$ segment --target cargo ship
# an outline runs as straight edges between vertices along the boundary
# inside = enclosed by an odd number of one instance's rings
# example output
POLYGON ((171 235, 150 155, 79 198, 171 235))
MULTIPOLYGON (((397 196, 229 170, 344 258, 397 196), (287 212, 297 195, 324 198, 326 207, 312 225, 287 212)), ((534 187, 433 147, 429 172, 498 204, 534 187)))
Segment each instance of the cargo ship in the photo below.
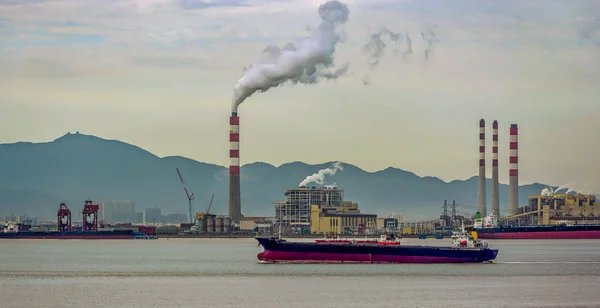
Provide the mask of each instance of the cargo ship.
POLYGON ((482 222, 476 223, 469 229, 477 232, 479 238, 484 239, 600 239, 600 224, 573 224, 567 221, 552 225, 520 225, 516 226, 508 225, 503 226, 498 224, 496 215, 491 213, 484 218, 482 222))
POLYGON ((392 236, 383 235, 381 239, 368 243, 349 240, 320 240, 313 242, 289 242, 281 237, 263 238, 255 238, 264 250, 256 256, 261 263, 483 263, 495 260, 499 250, 488 248, 487 243, 483 243, 476 238, 476 233, 469 233, 464 230, 452 234, 453 245, 448 247, 432 246, 416 246, 402 245, 392 236))

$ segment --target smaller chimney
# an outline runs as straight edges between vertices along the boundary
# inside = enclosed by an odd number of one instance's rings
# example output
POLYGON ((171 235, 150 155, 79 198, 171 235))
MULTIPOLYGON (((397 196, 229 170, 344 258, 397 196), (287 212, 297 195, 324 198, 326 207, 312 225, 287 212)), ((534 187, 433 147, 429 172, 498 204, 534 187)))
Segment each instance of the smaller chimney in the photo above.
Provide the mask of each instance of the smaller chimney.
POLYGON ((518 129, 517 124, 512 124, 510 128, 510 156, 509 161, 510 165, 509 174, 509 215, 515 215, 517 210, 518 204, 518 129))
POLYGON ((479 126, 480 129, 479 134, 479 178, 478 211, 481 213, 482 217, 486 217, 486 188, 485 151, 485 120, 481 118, 479 126))
POLYGON ((493 156, 492 165, 492 194, 491 207, 493 214, 500 218, 499 199, 499 187, 498 164, 498 122, 494 119, 493 126, 493 147, 492 152, 493 156))

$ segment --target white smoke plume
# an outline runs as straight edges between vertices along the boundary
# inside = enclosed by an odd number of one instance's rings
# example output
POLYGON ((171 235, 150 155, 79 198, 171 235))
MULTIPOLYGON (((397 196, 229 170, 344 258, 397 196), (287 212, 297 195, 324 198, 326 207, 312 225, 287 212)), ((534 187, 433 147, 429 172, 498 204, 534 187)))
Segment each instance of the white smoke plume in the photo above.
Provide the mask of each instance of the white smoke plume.
POLYGON ((568 193, 573 192, 573 190, 574 189, 570 188, 564 193, 566 194, 570 194, 568 193))
POLYGON ((246 69, 243 76, 238 80, 233 89, 232 112, 237 112, 238 106, 246 99, 256 92, 265 92, 272 88, 283 84, 288 81, 292 83, 316 84, 323 79, 337 79, 347 73, 349 64, 344 64, 341 68, 333 69, 334 65, 333 57, 337 43, 343 41, 343 37, 335 32, 336 26, 345 23, 349 16, 349 9, 344 3, 333 0, 319 6, 318 12, 322 20, 318 28, 312 31, 312 35, 298 42, 297 46, 292 43, 288 43, 282 48, 275 46, 269 46, 265 48, 263 58, 246 69))
POLYGON ((334 175, 339 171, 343 171, 343 167, 340 162, 335 162, 332 167, 320 170, 317 172, 311 175, 306 177, 299 185, 300 186, 305 186, 310 183, 314 182, 321 185, 324 183, 325 176, 328 175, 334 175))
MULTIPOLYGON (((363 82, 364 85, 371 85, 370 72, 376 68, 385 54, 385 50, 389 47, 384 40, 386 37, 393 46, 392 53, 396 56, 400 53, 406 62, 411 54, 413 54, 413 47, 412 40, 408 34, 404 34, 393 32, 386 28, 384 28, 379 31, 370 35, 369 41, 363 46, 363 51, 368 54, 368 69, 369 73, 364 77, 363 82)), ((424 29, 421 33, 421 37, 425 43, 424 58, 426 60, 430 58, 434 45, 438 43, 439 41, 434 31, 437 27, 434 25, 424 25, 424 29)))
POLYGON ((552 196, 553 194, 553 192, 551 188, 545 188, 541 191, 541 195, 547 197, 552 196))
POLYGON ((560 190, 567 189, 564 193, 565 194, 573 193, 578 194, 593 194, 594 188, 590 185, 579 185, 576 183, 568 183, 570 184, 565 184, 561 185, 552 192, 555 194, 560 190))
POLYGON ((553 193, 557 193, 560 190, 565 189, 569 189, 569 192, 572 191, 568 188, 574 185, 571 183, 568 184, 565 184, 561 185, 555 189, 553 193))

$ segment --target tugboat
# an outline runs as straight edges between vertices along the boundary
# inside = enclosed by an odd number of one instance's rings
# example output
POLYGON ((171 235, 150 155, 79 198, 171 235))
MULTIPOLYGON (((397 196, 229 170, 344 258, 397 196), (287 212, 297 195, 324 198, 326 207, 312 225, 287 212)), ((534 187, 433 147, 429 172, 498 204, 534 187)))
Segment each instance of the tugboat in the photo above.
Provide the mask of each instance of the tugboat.
POLYGON ((279 237, 263 238, 255 238, 265 250, 257 255, 259 263, 482 263, 494 260, 498 253, 498 249, 489 249, 487 244, 479 241, 473 235, 466 232, 463 226, 462 230, 453 234, 453 245, 448 247, 434 246, 422 246, 402 245, 392 236, 383 236, 380 240, 370 241, 334 240, 319 240, 315 242, 289 242, 279 237))

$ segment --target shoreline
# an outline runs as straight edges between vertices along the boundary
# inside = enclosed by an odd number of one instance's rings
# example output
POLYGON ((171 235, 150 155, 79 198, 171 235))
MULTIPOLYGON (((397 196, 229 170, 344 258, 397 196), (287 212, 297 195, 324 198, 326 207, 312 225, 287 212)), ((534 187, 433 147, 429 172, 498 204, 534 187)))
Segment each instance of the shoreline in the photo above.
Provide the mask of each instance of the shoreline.
MULTIPOLYGON (((277 237, 277 234, 268 235, 244 234, 200 234, 186 235, 172 234, 174 235, 166 234, 156 234, 154 237, 158 239, 163 238, 184 238, 223 239, 240 239, 262 237, 277 237)), ((282 238, 307 239, 320 239, 326 237, 322 235, 317 235, 306 234, 302 235, 282 235, 282 238)), ((346 236, 339 236, 339 238, 344 239, 374 239, 379 238, 380 235, 360 235, 362 236, 354 235, 350 235, 346 236)), ((414 235, 403 235, 397 236, 398 239, 409 238, 418 238, 418 235, 414 235)), ((427 236, 427 239, 435 239, 435 236, 427 236)), ((444 236, 444 238, 448 238, 451 236, 444 236)))

